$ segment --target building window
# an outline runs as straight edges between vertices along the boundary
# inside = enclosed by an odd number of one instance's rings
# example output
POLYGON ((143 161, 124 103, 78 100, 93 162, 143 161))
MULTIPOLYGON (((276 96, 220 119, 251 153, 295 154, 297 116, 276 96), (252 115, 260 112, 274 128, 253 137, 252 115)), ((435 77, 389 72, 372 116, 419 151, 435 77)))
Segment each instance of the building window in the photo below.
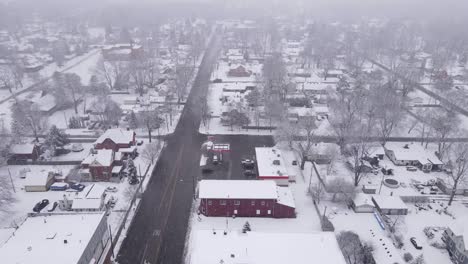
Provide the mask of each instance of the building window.
POLYGON ((226 200, 220 200, 219 203, 221 205, 226 205, 226 200))
POLYGON ((265 201, 262 201, 261 204, 263 206, 265 206, 265 201))
POLYGON ((271 210, 269 210, 267 211, 269 215, 271 214, 271 210))
POLYGON ((238 205, 236 206, 240 205, 240 201, 239 200, 235 200, 234 203, 234 205, 238 205))
POLYGON ((208 205, 212 205, 212 201, 210 199, 208 202, 208 205))
POLYGON ((255 201, 251 201, 251 206, 255 206, 255 201))
POLYGON ((259 215, 260 214, 260 210, 256 210, 256 214, 259 215))

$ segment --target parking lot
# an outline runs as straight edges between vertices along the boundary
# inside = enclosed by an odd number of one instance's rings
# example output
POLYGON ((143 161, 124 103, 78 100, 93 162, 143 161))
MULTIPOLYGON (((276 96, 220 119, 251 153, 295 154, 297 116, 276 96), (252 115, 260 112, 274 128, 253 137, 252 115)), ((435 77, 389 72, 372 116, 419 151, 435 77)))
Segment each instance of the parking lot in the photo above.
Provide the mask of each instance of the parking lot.
MULTIPOLYGON (((255 147, 272 146, 274 145, 273 141, 271 137, 257 136, 215 136, 213 140, 217 143, 230 143, 230 151, 228 154, 224 154, 222 160, 216 165, 213 164, 212 159, 207 159, 207 166, 213 171, 204 173, 200 171, 199 179, 235 179, 240 180, 251 179, 255 179, 255 177, 246 177, 244 174, 244 169, 241 163, 241 159, 255 159, 255 147)), ((254 171, 256 172, 256 167, 254 171)))

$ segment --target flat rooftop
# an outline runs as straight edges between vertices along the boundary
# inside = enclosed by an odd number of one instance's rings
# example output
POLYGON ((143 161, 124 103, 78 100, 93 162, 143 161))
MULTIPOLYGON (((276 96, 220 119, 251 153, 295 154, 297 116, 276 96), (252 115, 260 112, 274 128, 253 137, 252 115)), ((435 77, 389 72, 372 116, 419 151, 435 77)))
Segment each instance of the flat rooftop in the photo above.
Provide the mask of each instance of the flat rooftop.
POLYGON ((278 148, 272 147, 256 147, 255 149, 258 171, 259 177, 283 178, 288 179, 288 173, 282 156, 282 152, 278 148))
POLYGON ((0 248, 0 255, 1 263, 16 263, 27 264, 46 263, 51 264, 78 263, 85 249, 98 226, 104 216, 104 212, 99 214, 77 214, 57 215, 28 217, 25 221, 4 244, 0 248), (67 240, 66 245, 63 240, 67 240))
POLYGON ((243 233, 239 231, 231 231, 224 235, 222 230, 216 230, 216 234, 211 230, 198 230, 193 235, 190 245, 190 251, 187 263, 195 264, 217 264, 222 263, 226 264, 255 263, 282 264, 286 263, 303 264, 307 264, 314 263, 314 259, 321 263, 334 264, 346 264, 345 260, 340 250, 334 233, 330 232, 304 233, 273 233, 251 232, 243 233))

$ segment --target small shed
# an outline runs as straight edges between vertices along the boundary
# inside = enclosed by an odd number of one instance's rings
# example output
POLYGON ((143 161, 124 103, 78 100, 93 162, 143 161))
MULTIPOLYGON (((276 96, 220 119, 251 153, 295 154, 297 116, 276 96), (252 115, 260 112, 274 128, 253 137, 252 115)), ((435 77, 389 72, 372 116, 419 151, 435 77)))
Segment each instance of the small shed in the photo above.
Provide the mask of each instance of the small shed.
POLYGON ((26 177, 25 181, 24 186, 26 192, 43 192, 48 191, 50 186, 54 183, 54 177, 53 173, 47 172, 26 172, 26 177))
POLYGON ((370 213, 374 212, 375 206, 370 196, 364 193, 357 193, 355 197, 352 202, 352 206, 353 210, 357 213, 370 213))
POLYGON ((408 212, 408 208, 406 205, 399 196, 391 196, 375 195, 372 197, 372 201, 379 212, 386 215, 406 215, 408 212))

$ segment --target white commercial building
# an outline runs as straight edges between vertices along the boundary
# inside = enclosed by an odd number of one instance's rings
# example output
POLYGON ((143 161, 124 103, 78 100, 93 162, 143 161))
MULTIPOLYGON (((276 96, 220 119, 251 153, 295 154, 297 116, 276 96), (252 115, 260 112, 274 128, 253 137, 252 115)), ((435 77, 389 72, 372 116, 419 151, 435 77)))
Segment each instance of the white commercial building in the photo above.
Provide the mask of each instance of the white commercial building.
POLYGON ((258 178, 262 180, 274 180, 278 186, 279 185, 285 186, 289 185, 289 181, 293 181, 296 179, 290 179, 289 174, 285 166, 284 160, 282 156, 282 152, 278 148, 272 147, 255 147, 257 165, 258 169, 258 178))
POLYGON ((110 247, 110 242, 109 233, 107 229, 107 219, 104 213, 97 214, 43 214, 36 216, 27 218, 25 221, 0 248, 0 263, 7 263, 36 264, 38 263, 57 264, 83 264, 98 263, 102 262, 110 247))

